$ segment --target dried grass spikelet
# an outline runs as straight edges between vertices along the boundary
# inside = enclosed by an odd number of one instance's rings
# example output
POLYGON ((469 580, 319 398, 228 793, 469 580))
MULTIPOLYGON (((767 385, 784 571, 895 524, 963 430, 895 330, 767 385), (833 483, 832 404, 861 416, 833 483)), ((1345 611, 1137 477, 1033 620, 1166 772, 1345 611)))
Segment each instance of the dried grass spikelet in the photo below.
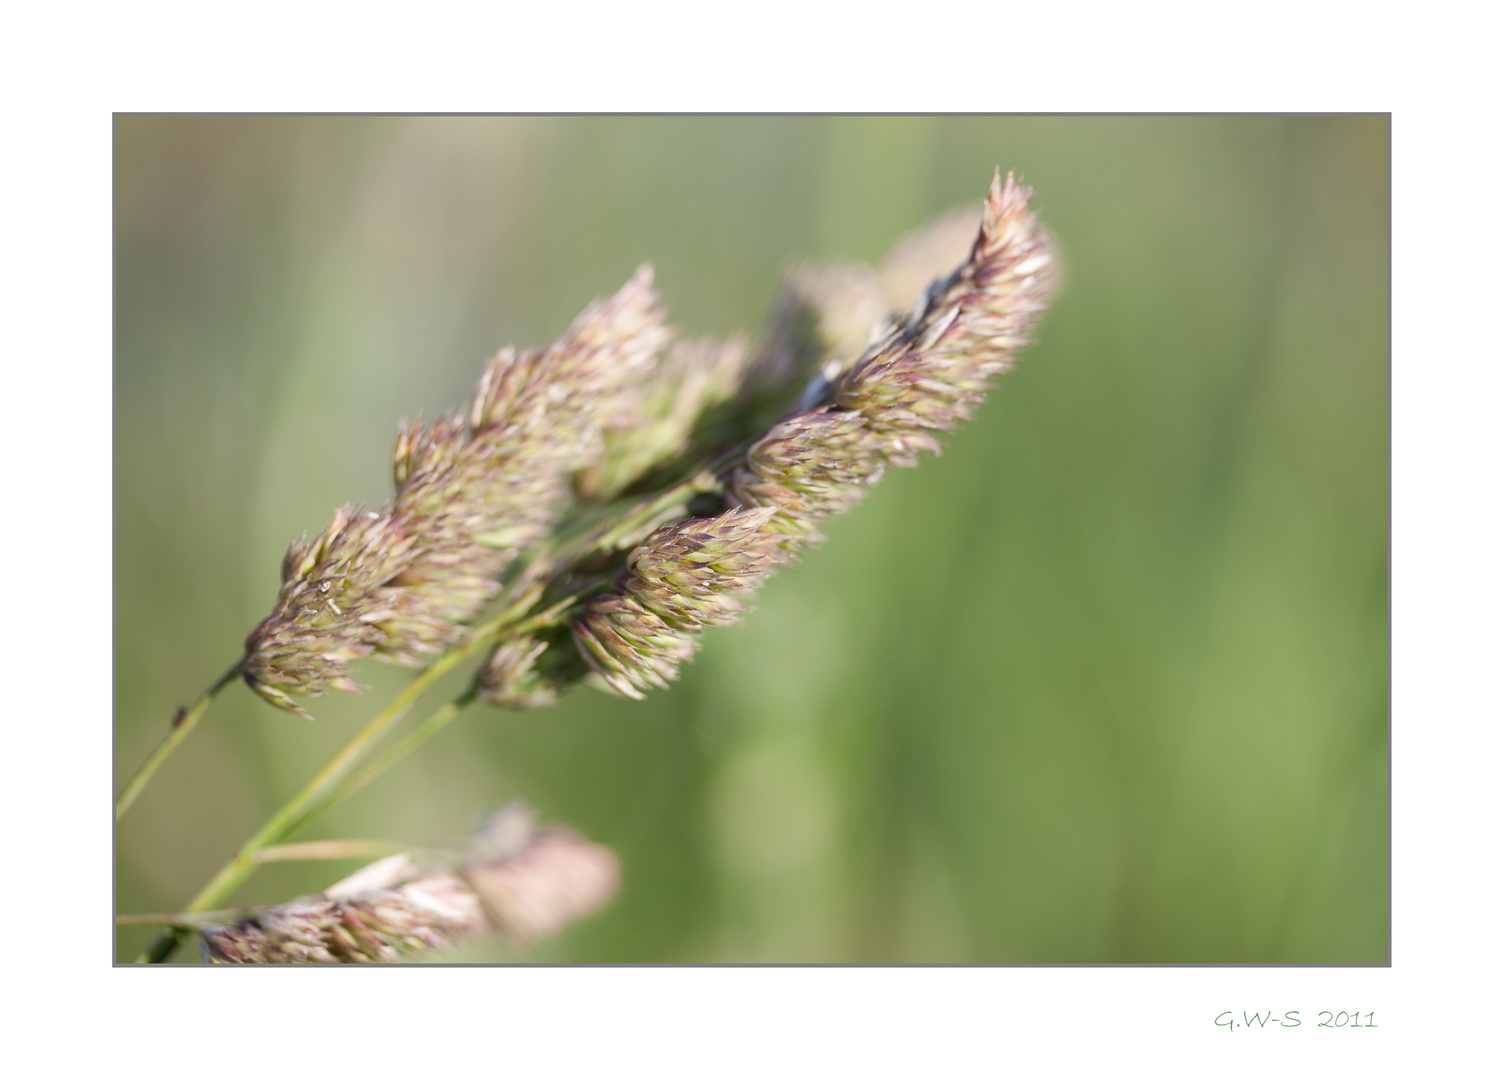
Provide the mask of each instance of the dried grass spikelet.
POLYGON ((502 935, 515 945, 526 946, 559 934, 565 927, 602 909, 613 898, 620 880, 619 860, 610 849, 587 840, 567 828, 554 827, 531 831, 524 843, 501 857, 475 861, 464 867, 464 875, 502 935))
POLYGON ((868 347, 894 325, 893 312, 910 312, 931 282, 946 275, 966 259, 982 216, 976 207, 961 207, 900 238, 876 267, 851 263, 802 263, 784 273, 762 343, 749 366, 750 383, 768 392, 796 380, 806 383, 805 391, 794 406, 794 412, 810 407, 854 365, 868 347))
MULTIPOLYGON (((1050 241, 1027 211, 1029 190, 1015 185, 1011 173, 1005 185, 995 177, 966 260, 951 274, 918 294, 909 318, 894 321, 831 388, 836 404, 814 407, 781 421, 756 442, 729 478, 730 491, 743 505, 775 508, 772 527, 806 544, 820 539, 814 523, 852 507, 882 476, 887 465, 915 465, 918 449, 940 450, 932 431, 947 431, 967 416, 985 391, 988 377, 1006 369, 1046 301, 1055 271, 1050 241)), ((976 213, 954 212, 930 228, 905 238, 884 261, 880 276, 892 296, 913 291, 916 277, 958 246, 957 233, 976 213)))
POLYGON ((880 451, 881 440, 868 428, 862 414, 823 406, 778 423, 749 450, 743 463, 730 475, 730 491, 745 506, 770 508, 776 515, 770 519, 770 528, 808 544, 822 539, 815 525, 821 519, 845 512, 862 499, 868 488, 883 477, 886 461, 880 451))
MULTIPOLYGON (((995 375, 1008 369, 1049 297, 1057 273, 1051 241, 1028 210, 1029 190, 1016 185, 1010 173, 1005 184, 995 175, 969 253, 958 269, 919 293, 907 318, 895 318, 849 366, 836 345, 793 414, 773 425, 726 475, 727 497, 742 505, 714 521, 739 523, 718 539, 715 557, 722 564, 757 568, 733 583, 711 585, 697 577, 699 557, 675 545, 678 528, 704 529, 703 519, 663 528, 634 553, 615 593, 591 600, 573 626, 579 650, 609 689, 634 698, 677 677, 677 669, 696 649, 695 630, 734 620, 743 609, 735 593, 747 591, 801 546, 818 541, 817 522, 852 507, 890 466, 914 466, 920 450, 940 451, 937 435, 969 417, 995 375)), ((954 246, 959 216, 953 215, 932 232, 907 239, 886 262, 890 290, 910 290, 914 272, 954 246)), ((850 276, 825 299, 842 291, 860 294, 881 288, 880 274, 868 280, 850 276)), ((857 311, 863 302, 847 296, 844 302, 857 311)))
POLYGON ((679 666, 692 657, 699 647, 699 640, 677 632, 657 615, 644 610, 638 601, 628 596, 613 594, 589 600, 582 615, 571 623, 577 650, 598 676, 600 686, 620 695, 641 700, 649 688, 666 689, 678 676, 679 666))
POLYGON ((319 696, 330 689, 357 690, 347 673, 349 661, 372 654, 403 666, 421 666, 454 646, 468 621, 497 593, 496 579, 521 550, 542 540, 571 499, 570 474, 600 461, 608 431, 630 424, 641 407, 642 389, 670 336, 646 265, 617 294, 588 307, 558 342, 542 351, 501 350, 487 365, 467 411, 426 424, 402 424, 394 453, 395 499, 384 510, 363 513, 347 505, 314 543, 294 542, 283 563, 283 582, 274 611, 248 636, 242 670, 246 682, 271 703, 307 716, 289 695, 319 696))
MULTIPOLYGON (((949 431, 980 402, 991 376, 1006 370, 1046 303, 1055 278, 1055 262, 1050 239, 1027 210, 1030 190, 1016 185, 1010 173, 1005 185, 995 176, 966 259, 953 273, 918 293, 908 319, 894 321, 832 387, 835 404, 797 413, 776 425, 754 445, 730 478, 730 490, 744 505, 776 507, 774 527, 807 543, 820 539, 813 523, 851 508, 882 477, 886 465, 914 466, 919 448, 940 452, 935 431, 949 431)), ((962 210, 901 241, 884 261, 881 276, 892 296, 912 292, 917 275, 958 247, 957 232, 978 216, 962 210)))
POLYGON ((496 706, 520 710, 547 708, 555 704, 562 685, 573 680, 540 664, 546 653, 551 657, 560 655, 558 635, 550 636, 523 634, 502 641, 493 650, 477 679, 477 693, 480 700, 496 706))
POLYGON ((766 528, 774 509, 737 509, 712 518, 693 518, 660 528, 630 554, 616 593, 590 599, 572 625, 576 646, 607 689, 639 700, 649 687, 664 688, 677 677, 678 666, 695 652, 699 641, 690 635, 708 626, 733 624, 746 609, 738 598, 754 589, 788 557, 780 537, 766 528))
POLYGON ((205 926, 200 929, 202 954, 207 962, 228 963, 388 963, 427 956, 452 946, 459 940, 486 932, 488 923, 480 899, 460 875, 442 866, 418 867, 403 853, 370 865, 318 895, 275 906, 229 926, 205 926))
MULTIPOLYGON (((707 338, 674 342, 643 387, 638 423, 608 431, 599 464, 575 475, 575 490, 585 499, 603 500, 614 497, 657 468, 701 454, 697 429, 708 415, 735 396, 746 376, 750 354, 743 338, 735 336, 723 342, 707 338)), ((590 673, 566 635, 526 636, 496 645, 477 679, 478 697, 489 704, 516 710, 545 708, 556 704, 560 691, 590 673)))
POLYGON ((1010 368, 1017 350, 1028 343, 1030 330, 1047 303, 1055 282, 1056 268, 1052 242, 1028 208, 1030 189, 1017 185, 1010 173, 1005 184, 995 176, 969 258, 950 278, 930 286, 907 320, 894 326, 843 378, 834 399, 841 408, 861 413, 869 428, 882 439, 882 451, 892 465, 915 465, 919 451, 940 452, 937 433, 951 431, 960 420, 968 419, 990 385, 989 378, 1010 368))
POLYGON ((787 557, 776 538, 765 529, 773 511, 763 509, 736 509, 710 519, 693 518, 661 528, 630 554, 622 581, 624 592, 675 629, 689 631, 733 623, 745 611, 736 596, 752 591, 787 557))
POLYGON ((516 804, 490 816, 472 857, 456 868, 435 864, 421 865, 403 853, 370 864, 321 893, 266 909, 229 926, 201 926, 201 955, 215 963, 381 963, 427 958, 464 940, 498 932, 519 947, 533 944, 602 909, 613 898, 619 882, 619 864, 614 852, 562 827, 537 828, 531 810, 516 804))

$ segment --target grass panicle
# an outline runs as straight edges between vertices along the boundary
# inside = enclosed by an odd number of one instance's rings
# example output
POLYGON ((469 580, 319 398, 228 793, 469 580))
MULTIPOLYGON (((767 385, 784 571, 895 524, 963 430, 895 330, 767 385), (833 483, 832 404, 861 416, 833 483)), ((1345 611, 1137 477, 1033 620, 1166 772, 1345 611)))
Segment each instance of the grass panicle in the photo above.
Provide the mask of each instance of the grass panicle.
POLYGON ((562 827, 536 828, 530 810, 516 805, 494 814, 471 856, 455 865, 417 861, 405 851, 376 861, 316 895, 270 907, 229 924, 198 926, 201 956, 210 963, 382 963, 426 959, 465 940, 498 933, 518 947, 532 945, 599 911, 611 900, 619 883, 619 864, 613 852, 562 827))
MULTIPOLYGON (((392 458, 394 497, 378 511, 342 506, 321 534, 290 545, 274 610, 248 637, 243 658, 185 715, 184 735, 220 687, 238 674, 269 703, 306 716, 296 698, 356 689, 351 664, 368 656, 424 670, 252 836, 142 956, 160 962, 197 926, 205 958, 217 962, 381 963, 430 956, 466 938, 499 932, 519 946, 542 940, 605 905, 618 887, 616 856, 565 829, 537 829, 526 811, 508 810, 490 820, 474 853, 452 864, 419 862, 409 852, 381 860, 323 892, 218 924, 201 925, 204 912, 221 910, 256 866, 319 813, 352 794, 443 728, 476 699, 515 710, 548 707, 579 681, 631 699, 668 686, 699 647, 701 631, 739 621, 755 588, 821 537, 820 522, 853 508, 890 468, 911 466, 973 412, 995 376, 1009 369, 1049 299, 1059 274, 1052 242, 1029 208, 1031 191, 995 176, 981 213, 957 212, 902 240, 878 266, 802 266, 788 272, 760 346, 738 338, 675 341, 645 265, 615 296, 591 304, 556 343, 540 350, 502 349, 486 364, 470 403, 453 415, 401 424, 392 458), (469 688, 386 748, 377 750, 418 695, 466 658, 487 653, 469 688)), ((117 804, 122 813, 178 740, 175 736, 154 753, 117 804)))

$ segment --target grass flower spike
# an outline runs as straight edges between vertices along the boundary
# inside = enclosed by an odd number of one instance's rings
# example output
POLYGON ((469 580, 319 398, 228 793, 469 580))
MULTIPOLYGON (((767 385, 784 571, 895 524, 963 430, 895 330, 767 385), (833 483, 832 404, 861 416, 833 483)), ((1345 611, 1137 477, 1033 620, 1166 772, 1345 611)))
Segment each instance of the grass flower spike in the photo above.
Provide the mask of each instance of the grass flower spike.
POLYGON ((448 948, 463 938, 483 933, 488 924, 478 897, 457 874, 442 867, 416 868, 407 855, 397 855, 373 864, 318 895, 278 905, 228 927, 207 926, 200 929, 203 959, 223 963, 387 963, 423 957, 448 948))
POLYGON ((332 689, 357 690, 348 673, 349 661, 372 654, 405 666, 419 667, 453 647, 470 621, 498 591, 497 579, 520 550, 541 541, 569 503, 571 475, 600 458, 607 431, 629 423, 640 398, 640 385, 669 339, 649 271, 644 267, 614 298, 591 305, 555 345, 536 353, 504 348, 486 367, 466 415, 402 426, 394 454, 395 499, 379 513, 344 506, 317 541, 293 543, 283 563, 283 582, 275 608, 248 638, 241 673, 250 686, 275 705, 307 715, 289 695, 318 696, 332 689))
MULTIPOLYGON (((821 365, 796 411, 766 432, 726 474, 726 499, 734 508, 714 520, 694 519, 661 529, 631 554, 615 593, 591 600, 573 626, 578 649, 608 688, 631 698, 667 684, 697 647, 693 632, 734 621, 744 609, 738 599, 803 545, 819 541, 818 521, 851 508, 890 466, 915 466, 920 450, 940 451, 938 436, 970 416, 996 374, 1007 370, 1044 307, 1056 279, 1052 242, 1028 211, 1029 189, 1016 185, 1010 174, 1005 184, 995 176, 969 256, 953 273, 925 288, 907 317, 891 317, 853 364, 842 364, 838 333, 826 336, 814 359, 821 365)), ((838 312, 843 294, 851 311, 864 312, 878 286, 849 271, 819 280, 835 283, 819 294, 825 309, 838 312)), ((924 243, 912 241, 904 259, 912 263, 924 243)), ((954 217, 941 226, 954 232, 954 217)))
POLYGON ((984 208, 983 221, 967 261, 954 274, 928 288, 908 319, 893 326, 842 380, 835 398, 839 406, 861 413, 872 431, 882 437, 884 453, 894 465, 915 465, 919 450, 940 451, 937 432, 947 432, 969 417, 988 389, 990 377, 1009 369, 1053 290, 1057 268, 1051 240, 1028 209, 1030 189, 1017 185, 1010 173, 1005 184, 995 177, 984 208))
POLYGON ((474 856, 455 867, 439 864, 420 865, 408 854, 394 855, 368 865, 322 893, 269 908, 228 926, 206 925, 199 929, 203 959, 217 963, 384 963, 428 958, 464 940, 497 932, 519 947, 533 944, 602 909, 614 895, 619 881, 619 863, 610 849, 591 842, 563 827, 535 828, 530 810, 514 805, 494 814, 474 856))
POLYGON ((619 862, 612 851, 565 828, 551 827, 532 832, 524 843, 504 856, 474 861, 464 868, 464 878, 475 891, 501 935, 516 946, 525 947, 554 936, 572 924, 601 910, 614 896, 620 880, 619 862))
POLYGON ((663 688, 677 676, 677 666, 695 652, 698 641, 686 635, 708 626, 732 624, 745 610, 737 595, 751 591, 786 557, 778 536, 765 528, 774 511, 767 509, 735 509, 712 519, 694 518, 659 529, 629 555, 627 569, 618 581, 618 593, 591 599, 574 623, 575 639, 581 654, 611 691, 639 699, 650 686, 663 688))

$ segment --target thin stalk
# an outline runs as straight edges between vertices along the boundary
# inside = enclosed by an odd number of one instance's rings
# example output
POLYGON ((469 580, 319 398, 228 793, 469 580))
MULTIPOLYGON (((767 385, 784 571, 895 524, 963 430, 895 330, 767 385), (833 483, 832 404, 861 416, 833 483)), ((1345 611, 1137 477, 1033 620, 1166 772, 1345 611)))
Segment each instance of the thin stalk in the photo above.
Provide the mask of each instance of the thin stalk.
POLYGON ((389 768, 401 760, 444 727, 477 698, 478 687, 473 684, 462 695, 440 707, 431 716, 375 761, 347 780, 318 804, 313 806, 298 825, 316 818, 326 810, 352 796, 389 768))
POLYGON ((165 760, 188 735, 219 692, 239 675, 242 663, 238 660, 209 686, 190 709, 180 708, 174 718, 169 732, 132 776, 117 799, 116 818, 118 822, 139 795, 165 760))
POLYGON ((117 915, 115 921, 117 925, 166 925, 178 927, 191 927, 208 923, 232 922, 257 913, 265 909, 268 905, 251 905, 247 906, 192 913, 185 912, 170 914, 135 914, 117 915))
POLYGON ((274 846, 263 848, 255 854, 254 861, 258 864, 285 861, 316 861, 379 857, 395 854, 410 850, 409 846, 392 841, 372 840, 328 840, 274 846))
MULTIPOLYGON (((475 701, 479 693, 478 679, 458 697, 442 706, 385 753, 312 806, 288 831, 292 833, 330 808, 353 795, 441 730, 462 711, 475 701)), ((559 616, 573 604, 578 597, 571 596, 511 629, 511 634, 521 634, 554 625, 559 616)))
MULTIPOLYGON (((344 839, 280 845, 261 849, 253 859, 258 864, 286 861, 328 861, 382 857, 403 853, 414 854, 427 850, 390 840, 344 839)), ((197 912, 134 914, 116 915, 116 925, 160 925, 192 927, 208 923, 232 922, 261 912, 271 905, 260 904, 197 912)), ((452 852, 434 850, 430 855, 443 860, 463 857, 452 852)))
POLYGON ((689 496, 718 489, 720 485, 711 469, 705 469, 641 505, 591 542, 591 550, 597 550, 615 545, 633 532, 642 528, 663 512, 689 496))
MULTIPOLYGON (((462 645, 441 657, 416 677, 321 769, 316 775, 262 826, 184 909, 189 914, 207 910, 230 895, 254 872, 258 852, 283 840, 297 826, 307 820, 305 813, 339 785, 364 752, 404 716, 418 696, 469 656, 491 642, 498 633, 516 621, 537 600, 537 592, 531 590, 505 611, 475 629, 462 645)), ((166 959, 185 935, 182 927, 173 927, 159 936, 137 961, 155 963, 166 959)))

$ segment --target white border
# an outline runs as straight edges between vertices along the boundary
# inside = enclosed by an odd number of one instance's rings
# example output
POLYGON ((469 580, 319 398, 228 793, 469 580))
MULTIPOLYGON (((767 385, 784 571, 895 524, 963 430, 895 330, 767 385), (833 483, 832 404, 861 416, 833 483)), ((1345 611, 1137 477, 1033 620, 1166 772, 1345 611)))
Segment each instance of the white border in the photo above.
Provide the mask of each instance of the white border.
POLYGON ((495 6, 268 3, 242 8, 164 3, 10 14, 4 197, 7 355, 0 381, 10 416, 3 529, 8 783, 0 785, 8 842, 4 897, 16 1043, 73 1064, 240 1076, 295 1062, 297 1073, 379 1066, 381 1076, 452 1065, 467 1071, 729 1075, 965 1074, 1085 1075, 1090 1068, 1250 1077, 1277 1065, 1296 1074, 1456 1075, 1458 1064, 1486 1061, 1498 994, 1484 992, 1497 960, 1500 709, 1489 682, 1499 663, 1499 348, 1492 318, 1500 296, 1497 129, 1487 31, 1443 3, 1396 24, 1370 5, 1016 7, 970 3, 885 9, 813 4, 495 6), (111 112, 118 110, 315 110, 1394 111, 1393 542, 1394 967, 1385 969, 431 969, 304 976, 112 969, 97 898, 109 893, 109 837, 99 824, 97 791, 109 776, 109 561, 111 112), (1211 1023, 1218 1011, 1357 1007, 1382 1017, 1380 1030, 1227 1032, 1211 1023), (69 714, 55 708, 57 686, 75 687, 69 714))

